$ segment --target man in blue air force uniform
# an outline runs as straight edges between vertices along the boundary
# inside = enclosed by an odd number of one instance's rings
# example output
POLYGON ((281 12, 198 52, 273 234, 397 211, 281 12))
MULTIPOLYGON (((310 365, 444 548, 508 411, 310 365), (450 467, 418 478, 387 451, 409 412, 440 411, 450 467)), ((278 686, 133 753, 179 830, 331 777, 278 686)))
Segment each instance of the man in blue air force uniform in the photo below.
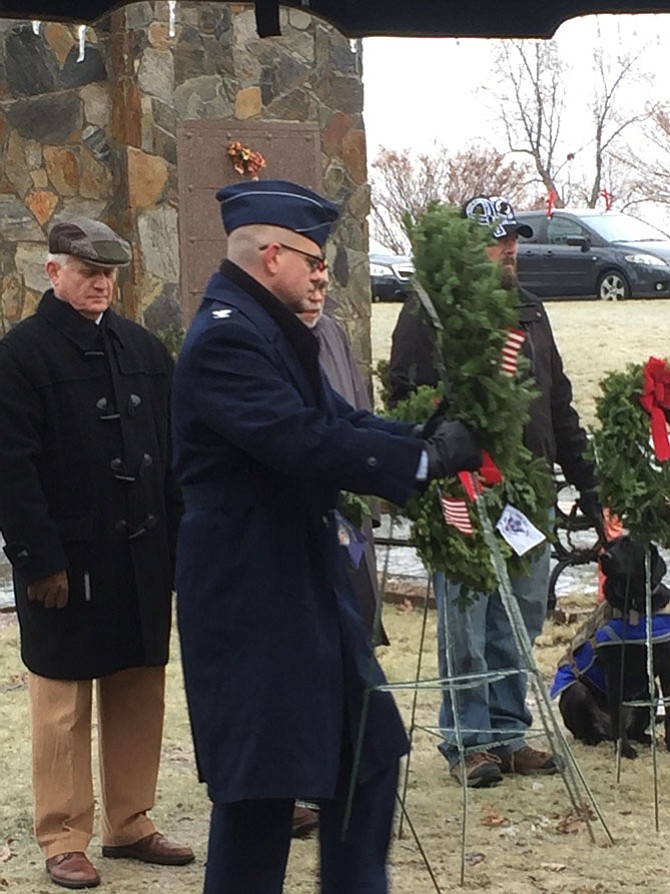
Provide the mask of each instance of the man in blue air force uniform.
POLYGON ((277 894, 281 892, 290 842, 292 808, 296 796, 315 800, 321 807, 321 890, 327 894, 382 894, 387 891, 385 863, 394 805, 398 758, 407 751, 407 739, 391 695, 372 688, 384 678, 372 655, 338 544, 333 514, 339 488, 403 503, 419 481, 479 466, 480 453, 471 433, 459 421, 443 423, 429 442, 413 437, 411 426, 355 410, 333 391, 319 369, 317 340, 295 315, 307 307, 325 269, 324 244, 338 215, 337 208, 314 193, 287 181, 242 182, 217 192, 228 241, 228 257, 208 283, 201 306, 184 343, 175 377, 173 414, 177 473, 183 488, 186 510, 179 533, 177 580, 179 617, 185 680, 200 776, 213 802, 204 894, 277 894), (357 780, 345 839, 342 830, 352 772, 357 780), (353 758, 362 728, 361 760, 353 758))

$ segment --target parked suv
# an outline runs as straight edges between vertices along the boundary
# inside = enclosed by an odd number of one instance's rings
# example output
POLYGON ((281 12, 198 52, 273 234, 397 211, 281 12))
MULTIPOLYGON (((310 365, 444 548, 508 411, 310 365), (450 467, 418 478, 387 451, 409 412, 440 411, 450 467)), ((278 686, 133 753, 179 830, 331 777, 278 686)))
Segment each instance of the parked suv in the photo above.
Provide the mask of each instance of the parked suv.
POLYGON ((518 266, 520 284, 542 298, 585 297, 614 300, 632 297, 668 297, 670 293, 670 239, 666 233, 630 215, 612 211, 559 209, 548 216, 542 211, 516 213, 518 221, 531 226, 534 232, 532 238, 519 237, 518 266))
POLYGON ((412 289, 410 280, 414 273, 414 268, 411 258, 399 255, 371 252, 369 255, 372 298, 373 302, 386 301, 404 301, 412 289))

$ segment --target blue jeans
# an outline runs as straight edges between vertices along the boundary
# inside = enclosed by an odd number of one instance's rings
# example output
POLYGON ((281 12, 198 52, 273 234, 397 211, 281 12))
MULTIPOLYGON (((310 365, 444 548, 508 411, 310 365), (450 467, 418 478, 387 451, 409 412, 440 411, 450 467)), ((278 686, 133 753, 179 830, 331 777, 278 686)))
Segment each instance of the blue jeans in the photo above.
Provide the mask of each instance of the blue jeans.
MULTIPOLYGON (((437 573, 432 577, 438 613, 438 666, 441 679, 448 676, 446 649, 448 630, 452 649, 452 673, 457 676, 520 668, 521 664, 511 626, 498 591, 491 594, 479 594, 474 602, 462 611, 459 606, 460 584, 445 579, 445 574, 437 573)), ((526 706, 527 679, 525 673, 518 672, 490 682, 482 682, 454 693, 465 749, 478 746, 501 755, 508 754, 524 746, 524 734, 532 723, 532 717, 526 706)), ((532 644, 541 631, 547 610, 550 548, 548 544, 533 562, 528 576, 510 581, 532 644)), ((447 684, 443 685, 439 720, 440 730, 444 740, 439 747, 452 767, 459 759, 454 724, 452 701, 447 684)))

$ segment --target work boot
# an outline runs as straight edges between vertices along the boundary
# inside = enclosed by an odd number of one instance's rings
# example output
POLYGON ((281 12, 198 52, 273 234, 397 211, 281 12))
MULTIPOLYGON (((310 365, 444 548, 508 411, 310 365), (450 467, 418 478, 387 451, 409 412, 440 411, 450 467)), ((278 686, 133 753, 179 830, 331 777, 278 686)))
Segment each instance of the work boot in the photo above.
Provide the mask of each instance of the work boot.
POLYGON ((497 756, 488 752, 474 752, 466 755, 464 763, 458 762, 450 769, 450 775, 462 785, 464 784, 468 787, 489 787, 499 784, 503 779, 500 767, 501 759, 497 756))
POLYGON ((548 752, 540 750, 524 745, 523 747, 501 757, 501 767, 502 773, 513 773, 523 775, 548 775, 555 774, 559 768, 558 759, 548 752))

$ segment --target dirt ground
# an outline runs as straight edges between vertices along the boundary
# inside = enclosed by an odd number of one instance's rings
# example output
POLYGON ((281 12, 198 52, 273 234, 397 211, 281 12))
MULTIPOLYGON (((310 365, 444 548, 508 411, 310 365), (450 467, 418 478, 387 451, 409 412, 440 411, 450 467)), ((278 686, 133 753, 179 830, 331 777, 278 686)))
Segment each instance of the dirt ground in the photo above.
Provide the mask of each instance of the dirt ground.
MULTIPOLYGON (((650 750, 644 751, 636 762, 625 762, 617 785, 613 752, 607 744, 593 749, 576 745, 573 750, 616 843, 610 848, 602 828, 594 822, 595 844, 582 821, 575 820, 561 777, 508 777, 495 789, 468 792, 464 888, 459 885, 463 805, 461 788, 449 778, 445 762, 435 748, 435 735, 417 730, 414 736, 406 809, 436 881, 435 885, 406 822, 402 839, 394 839, 390 868, 393 894, 427 894, 462 890, 522 894, 557 892, 564 894, 644 894, 668 894, 670 806, 661 798, 659 835, 654 830, 653 781, 650 750)), ((195 847, 197 862, 185 868, 149 867, 127 861, 110 861, 99 857, 99 842, 95 838, 89 852, 102 874, 104 890, 112 894, 158 891, 162 894, 195 894, 201 892, 207 832, 208 804, 201 786, 197 785, 176 646, 169 669, 168 707, 158 800, 153 814, 162 831, 195 847)), ((0 856, 0 889, 11 894, 47 894, 57 889, 47 881, 42 860, 31 833, 30 748, 26 689, 18 651, 17 626, 0 615, 0 856)), ((387 605, 384 620, 393 644, 380 655, 391 680, 397 682, 415 679, 424 610, 387 605)), ((287 878, 286 894, 316 893, 317 840, 294 841, 287 878)), ((538 660, 548 680, 572 628, 548 624, 537 649, 538 660)), ((423 680, 435 675, 435 617, 428 611, 421 674, 423 680)), ((416 727, 435 725, 438 692, 427 689, 417 700, 416 727)), ((666 791, 670 780, 670 755, 661 750, 658 759, 660 792, 666 791)), ((403 714, 409 723, 412 695, 402 690, 397 696, 403 714)))
MULTIPOLYGON (((655 833, 652 765, 649 749, 635 762, 624 762, 619 783, 611 746, 573 747, 577 759, 615 841, 612 847, 598 822, 593 824, 595 843, 582 822, 575 820, 561 777, 509 777, 497 788, 467 793, 466 864, 464 887, 459 887, 463 801, 461 789, 450 779, 432 733, 416 730, 406 800, 408 815, 435 879, 434 884, 406 822, 404 836, 394 840, 390 859, 393 894, 426 894, 464 890, 506 894, 557 892, 564 894, 668 894, 670 806, 662 796, 670 784, 670 754, 659 750, 660 833, 655 833)), ((113 894, 201 894, 209 807, 202 787, 197 784, 176 644, 169 670, 168 705, 158 800, 152 815, 165 833, 196 848, 197 862, 185 868, 152 867, 100 858, 97 838, 89 850, 103 877, 103 890, 113 894)), ((15 894, 47 894, 58 889, 47 881, 42 858, 31 834, 30 742, 26 690, 13 615, 0 615, 0 890, 15 894)), ((547 305, 584 420, 593 420, 593 396, 603 371, 670 352, 670 308, 667 301, 629 301, 617 303, 557 302, 547 305)), ((415 680, 424 611, 387 605, 384 620, 393 644, 380 653, 390 681, 415 680)), ((316 893, 317 842, 312 839, 293 844, 285 894, 316 893)), ((548 682, 572 628, 548 624, 536 648, 538 662, 548 682)), ((400 305, 373 305, 373 359, 388 357, 390 337, 400 305)), ((417 698, 416 727, 435 725, 439 693, 428 688, 417 698)), ((435 618, 429 610, 421 671, 422 680, 435 675, 435 618)), ((409 724, 413 695, 401 690, 396 697, 409 724)))

